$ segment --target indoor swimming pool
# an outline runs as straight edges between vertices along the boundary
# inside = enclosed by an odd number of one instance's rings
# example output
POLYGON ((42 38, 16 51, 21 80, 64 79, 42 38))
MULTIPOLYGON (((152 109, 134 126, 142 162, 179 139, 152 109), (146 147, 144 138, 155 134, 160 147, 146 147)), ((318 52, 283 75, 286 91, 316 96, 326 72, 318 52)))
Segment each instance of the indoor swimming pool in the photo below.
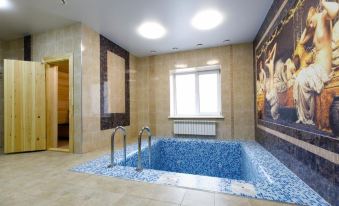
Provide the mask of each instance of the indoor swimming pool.
MULTIPOLYGON (((233 179, 244 180, 249 177, 245 174, 248 166, 246 159, 246 153, 242 151, 241 143, 237 142, 230 142, 226 144, 222 142, 216 142, 209 144, 203 141, 192 141, 188 140, 172 141, 168 139, 157 140, 152 146, 151 153, 151 166, 148 159, 149 151, 147 147, 142 151, 142 164, 144 168, 158 170, 168 171, 172 172, 192 174, 233 179)), ((130 155, 127 159, 127 166, 136 167, 138 158, 137 153, 130 155)), ((118 164, 123 165, 123 160, 118 164)))
POLYGON ((73 168, 72 171, 100 175, 109 176, 132 180, 159 184, 163 184, 238 195, 249 197, 299 204, 300 205, 329 205, 326 201, 280 162, 270 153, 257 143, 253 141, 226 140, 208 140, 189 138, 170 138, 153 138, 151 149, 151 160, 149 164, 149 153, 147 142, 142 142, 142 147, 141 154, 143 171, 136 171, 138 156, 137 144, 131 145, 127 147, 127 157, 126 166, 124 166, 123 152, 122 150, 115 152, 115 162, 118 164, 112 168, 107 167, 110 162, 110 155, 108 154, 97 159, 82 164, 73 168))

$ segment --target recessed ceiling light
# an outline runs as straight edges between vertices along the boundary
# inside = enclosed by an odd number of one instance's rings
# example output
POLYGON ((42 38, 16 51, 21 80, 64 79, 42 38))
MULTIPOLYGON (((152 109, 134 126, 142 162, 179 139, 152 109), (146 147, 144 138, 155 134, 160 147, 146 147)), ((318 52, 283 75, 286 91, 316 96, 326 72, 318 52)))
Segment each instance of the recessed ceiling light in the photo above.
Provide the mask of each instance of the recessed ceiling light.
POLYGON ((0 9, 11 9, 12 7, 12 3, 8 0, 0 0, 0 9))
POLYGON ((207 30, 212 29, 220 25, 223 20, 223 18, 222 14, 215 10, 206 10, 198 13, 194 16, 191 22, 194 27, 200 30, 207 30))
POLYGON ((214 65, 219 63, 219 61, 215 59, 207 61, 207 65, 214 65))
POLYGON ((146 38, 151 39, 157 39, 163 37, 166 33, 166 32, 165 28, 161 25, 155 22, 145 22, 139 26, 137 30, 140 35, 146 38))
POLYGON ((186 68, 187 66, 187 64, 176 64, 175 67, 178 68, 186 68))

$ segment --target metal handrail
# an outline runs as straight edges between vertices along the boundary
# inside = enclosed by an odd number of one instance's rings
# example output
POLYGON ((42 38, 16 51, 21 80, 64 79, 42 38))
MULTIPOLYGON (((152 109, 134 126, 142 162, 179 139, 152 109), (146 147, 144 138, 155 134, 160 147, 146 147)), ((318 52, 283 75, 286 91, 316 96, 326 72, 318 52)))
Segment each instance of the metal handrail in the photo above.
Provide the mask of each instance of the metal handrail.
POLYGON ((124 166, 126 166, 126 131, 124 127, 120 126, 117 126, 119 127, 114 128, 113 132, 111 136, 111 164, 107 166, 109 167, 113 167, 115 165, 114 162, 114 139, 115 135, 118 130, 122 130, 123 134, 123 143, 124 159, 124 166))
POLYGON ((143 132, 146 131, 148 134, 148 142, 149 158, 149 166, 151 166, 151 131, 149 127, 144 127, 140 130, 138 138, 138 159, 137 166, 136 170, 140 172, 143 168, 142 167, 141 160, 142 162, 141 157, 141 140, 143 132))

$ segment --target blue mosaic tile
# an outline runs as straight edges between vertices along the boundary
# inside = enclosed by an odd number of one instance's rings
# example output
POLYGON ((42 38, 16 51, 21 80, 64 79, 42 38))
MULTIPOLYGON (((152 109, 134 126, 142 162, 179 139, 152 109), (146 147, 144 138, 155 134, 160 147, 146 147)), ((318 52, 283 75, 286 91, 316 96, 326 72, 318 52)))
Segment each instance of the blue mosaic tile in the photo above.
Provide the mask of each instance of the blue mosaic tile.
MULTIPOLYGON (((214 144, 206 144, 201 141, 173 141, 170 139, 164 140, 154 143, 151 150, 152 160, 150 168, 149 164, 148 157, 149 152, 147 147, 142 153, 143 160, 142 163, 143 167, 152 169, 183 173, 194 174, 218 177, 224 177, 234 179, 242 179, 242 172, 241 163, 242 159, 240 147, 242 146, 238 143, 223 144, 219 142, 215 142, 214 144)), ((129 156, 127 160, 127 166, 136 167, 137 163, 137 154, 129 156)))
POLYGON ((214 140, 170 138, 154 138, 152 142, 151 153, 152 160, 150 165, 148 159, 149 152, 147 147, 147 143, 143 141, 142 154, 142 164, 145 169, 138 173, 135 169, 137 161, 137 145, 134 144, 127 147, 127 166, 123 166, 122 151, 116 151, 115 161, 119 164, 112 168, 106 168, 110 161, 109 154, 72 168, 72 171, 100 175, 116 177, 131 180, 160 184, 164 184, 232 194, 248 197, 271 200, 290 203, 294 203, 300 205, 329 205, 326 201, 293 173, 280 162, 270 153, 257 143, 253 141, 236 141, 214 140))
POLYGON ((256 130, 257 135, 255 140, 271 153, 285 165, 295 174, 313 189, 318 193, 327 201, 333 205, 339 205, 339 185, 337 180, 339 179, 339 166, 327 160, 325 160, 321 157, 305 150, 284 140, 277 137, 258 128, 256 130))

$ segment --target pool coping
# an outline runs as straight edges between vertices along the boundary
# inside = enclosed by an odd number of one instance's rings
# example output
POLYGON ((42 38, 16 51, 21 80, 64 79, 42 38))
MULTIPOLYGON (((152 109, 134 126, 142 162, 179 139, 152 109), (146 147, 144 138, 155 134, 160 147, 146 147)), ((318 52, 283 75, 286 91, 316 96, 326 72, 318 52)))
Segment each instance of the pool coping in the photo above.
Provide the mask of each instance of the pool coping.
MULTIPOLYGON (((208 143, 218 142, 227 143, 240 143, 244 151, 251 157, 250 161, 254 166, 259 168, 259 178, 255 181, 248 181, 198 175, 172 172, 150 169, 145 169, 141 172, 137 172, 134 167, 122 166, 118 165, 112 168, 106 168, 110 161, 110 155, 108 154, 84 163, 72 168, 71 171, 98 175, 115 177, 130 180, 169 185, 201 190, 224 193, 253 198, 305 205, 329 205, 321 196, 312 189, 270 153, 255 141, 235 140, 203 139, 191 138, 155 137, 152 142, 152 145, 162 140, 171 141, 202 141, 208 143)), ((127 147, 128 158, 137 152, 137 144, 132 144, 127 147)), ((122 150, 118 150, 115 154, 115 162, 121 163, 123 160, 122 150)), ((143 142, 142 150, 147 148, 146 142, 143 142)))

